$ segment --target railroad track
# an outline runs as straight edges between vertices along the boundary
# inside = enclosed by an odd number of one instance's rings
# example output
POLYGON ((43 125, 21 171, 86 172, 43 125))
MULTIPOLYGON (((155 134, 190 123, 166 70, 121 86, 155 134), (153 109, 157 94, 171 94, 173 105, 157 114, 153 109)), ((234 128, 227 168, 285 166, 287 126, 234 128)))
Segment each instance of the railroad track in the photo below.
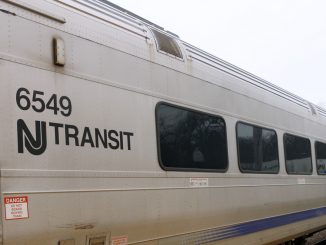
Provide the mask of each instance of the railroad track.
POLYGON ((324 230, 322 231, 317 233, 310 237, 306 239, 306 245, 321 245, 326 244, 326 230, 324 230))

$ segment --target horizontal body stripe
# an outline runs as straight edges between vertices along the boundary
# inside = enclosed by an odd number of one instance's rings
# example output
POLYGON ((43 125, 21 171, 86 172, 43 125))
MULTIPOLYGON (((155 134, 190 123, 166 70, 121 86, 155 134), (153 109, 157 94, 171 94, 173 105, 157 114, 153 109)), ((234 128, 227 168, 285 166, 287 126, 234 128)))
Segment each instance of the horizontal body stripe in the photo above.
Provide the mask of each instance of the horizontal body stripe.
MULTIPOLYGON (((241 185, 219 186, 197 187, 156 187, 152 188, 151 187, 129 188, 108 188, 100 189, 102 188, 94 189, 74 189, 64 190, 60 189, 44 190, 35 190, 9 191, 4 191, 3 194, 6 195, 13 195, 36 194, 42 194, 65 193, 71 193, 94 192, 110 192, 133 191, 143 191, 166 190, 177 190, 202 189, 227 188, 251 188, 272 187, 276 187, 295 186, 299 184, 265 184, 263 185, 241 185)), ((326 185, 322 183, 311 183, 309 184, 304 184, 307 185, 322 185, 326 185)))
POLYGON ((269 229, 291 224, 297 222, 326 215, 326 207, 317 208, 294 213, 271 217, 242 223, 220 228, 216 228, 208 230, 193 233, 185 235, 183 235, 182 244, 187 245, 196 245, 219 241, 220 240, 242 236, 269 229))

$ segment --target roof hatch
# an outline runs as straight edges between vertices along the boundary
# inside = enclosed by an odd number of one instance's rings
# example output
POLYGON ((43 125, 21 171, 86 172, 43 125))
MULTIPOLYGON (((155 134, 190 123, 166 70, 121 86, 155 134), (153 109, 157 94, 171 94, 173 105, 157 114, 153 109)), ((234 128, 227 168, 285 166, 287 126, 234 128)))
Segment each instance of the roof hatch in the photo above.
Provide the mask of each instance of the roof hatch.
POLYGON ((163 33, 153 29, 151 29, 155 37, 156 42, 158 50, 171 55, 177 57, 181 59, 183 58, 182 53, 178 44, 174 38, 167 35, 163 33))

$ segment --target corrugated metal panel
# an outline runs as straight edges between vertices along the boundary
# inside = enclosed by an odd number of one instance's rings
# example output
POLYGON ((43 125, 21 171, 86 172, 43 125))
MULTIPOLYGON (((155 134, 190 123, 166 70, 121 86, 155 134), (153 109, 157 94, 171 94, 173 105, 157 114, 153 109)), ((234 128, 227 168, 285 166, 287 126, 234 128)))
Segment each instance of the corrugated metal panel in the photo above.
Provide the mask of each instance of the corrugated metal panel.
POLYGON ((287 91, 269 82, 258 77, 235 66, 208 53, 197 48, 187 43, 183 42, 189 55, 192 59, 210 66, 236 77, 255 86, 265 90, 294 103, 307 109, 311 109, 310 108, 306 100, 287 91))
POLYGON ((146 39, 148 38, 147 34, 147 30, 143 23, 139 20, 135 18, 124 13, 108 4, 104 4, 102 1, 94 0, 55 0, 65 5, 78 10, 79 11, 104 21, 124 30, 132 33, 142 37, 146 39))
POLYGON ((56 21, 63 24, 67 22, 66 21, 64 17, 58 16, 54 13, 49 12, 45 10, 39 9, 37 7, 30 5, 27 3, 22 2, 18 0, 12 1, 14 0, 2 0, 5 2, 21 8, 32 12, 34 13, 45 17, 56 21))
POLYGON ((317 109, 318 114, 323 116, 326 117, 326 110, 318 106, 315 106, 317 109))

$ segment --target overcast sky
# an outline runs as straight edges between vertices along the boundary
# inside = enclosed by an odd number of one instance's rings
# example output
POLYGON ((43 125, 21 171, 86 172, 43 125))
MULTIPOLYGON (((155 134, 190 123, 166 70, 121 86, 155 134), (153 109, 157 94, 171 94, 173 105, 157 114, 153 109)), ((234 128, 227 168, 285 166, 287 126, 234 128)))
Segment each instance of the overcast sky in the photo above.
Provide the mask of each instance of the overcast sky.
POLYGON ((110 1, 149 20, 177 34, 181 39, 233 64, 265 79, 318 105, 326 106, 326 0, 320 0, 193 0, 166 0, 162 1, 152 0, 112 0, 110 1))

